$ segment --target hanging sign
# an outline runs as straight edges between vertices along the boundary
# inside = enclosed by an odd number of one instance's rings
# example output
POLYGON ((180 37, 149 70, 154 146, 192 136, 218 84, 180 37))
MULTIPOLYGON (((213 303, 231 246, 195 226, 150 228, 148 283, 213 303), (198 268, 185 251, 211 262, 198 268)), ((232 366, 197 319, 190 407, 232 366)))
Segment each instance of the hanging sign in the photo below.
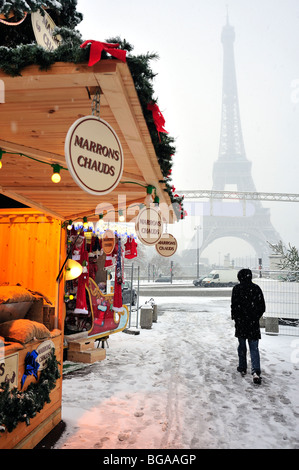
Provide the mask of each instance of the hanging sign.
POLYGON ((47 362, 52 353, 52 350, 56 348, 52 340, 46 340, 41 343, 36 349, 37 355, 36 361, 40 366, 38 370, 42 370, 46 368, 47 362))
POLYGON ((31 13, 31 17, 32 25, 37 44, 38 44, 45 49, 49 51, 52 51, 58 48, 62 40, 61 35, 54 36, 54 29, 56 26, 54 22, 48 13, 45 10, 43 16, 40 11, 36 11, 38 12, 31 13))
POLYGON ((104 233, 102 241, 102 248, 105 254, 108 255, 112 253, 114 249, 115 245, 115 236, 113 231, 108 229, 104 233))
POLYGON ((137 217, 135 225, 136 234, 141 242, 146 245, 151 246, 155 245, 160 239, 162 235, 163 231, 163 224, 161 215, 160 211, 153 207, 146 207, 140 211, 137 217))
POLYGON ((169 257, 173 255, 176 252, 177 248, 177 241, 173 235, 165 233, 164 233, 158 242, 155 246, 156 250, 161 256, 165 257, 169 257))
POLYGON ((75 121, 68 131, 65 142, 65 157, 68 168, 75 182, 85 191, 91 194, 99 196, 110 193, 118 184, 122 176, 124 161, 122 148, 119 140, 115 132, 107 122, 95 116, 86 116, 75 121))

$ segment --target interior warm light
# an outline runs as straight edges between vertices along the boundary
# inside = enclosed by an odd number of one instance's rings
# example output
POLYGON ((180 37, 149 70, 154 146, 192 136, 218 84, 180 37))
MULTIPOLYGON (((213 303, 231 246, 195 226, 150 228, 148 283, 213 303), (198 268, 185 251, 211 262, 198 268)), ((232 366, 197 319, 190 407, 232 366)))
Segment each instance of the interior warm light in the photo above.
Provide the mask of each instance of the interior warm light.
POLYGON ((118 211, 119 215, 119 222, 123 222, 125 221, 125 217, 123 211, 124 210, 120 210, 118 211))
POLYGON ((70 230, 68 231, 72 230, 72 220, 69 220, 67 227, 67 230, 70 230))
POLYGON ((52 182, 55 183, 59 183, 61 181, 61 177, 60 172, 61 168, 60 165, 56 164, 53 164, 52 166, 53 170, 53 174, 51 178, 52 182))
POLYGON ((72 259, 68 259, 67 263, 66 264, 66 273, 65 277, 66 281, 73 280, 79 277, 82 273, 82 268, 81 264, 76 261, 72 259))
POLYGON ((89 225, 88 222, 87 217, 84 217, 83 220, 83 227, 87 229, 89 225))

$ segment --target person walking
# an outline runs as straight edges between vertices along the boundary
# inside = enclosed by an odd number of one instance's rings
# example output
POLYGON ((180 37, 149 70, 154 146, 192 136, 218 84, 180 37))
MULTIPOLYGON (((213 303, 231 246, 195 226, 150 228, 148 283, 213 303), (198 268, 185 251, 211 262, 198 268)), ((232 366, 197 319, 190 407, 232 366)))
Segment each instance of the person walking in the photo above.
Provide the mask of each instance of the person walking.
POLYGON ((254 384, 261 384, 261 373, 259 347, 259 340, 261 338, 259 321, 266 309, 264 297, 262 290, 258 285, 252 282, 252 273, 250 269, 241 269, 237 276, 240 283, 233 287, 231 299, 231 317, 235 324, 235 335, 238 339, 238 353, 239 363, 237 370, 244 376, 247 372, 247 353, 246 340, 248 342, 251 360, 251 370, 254 384))

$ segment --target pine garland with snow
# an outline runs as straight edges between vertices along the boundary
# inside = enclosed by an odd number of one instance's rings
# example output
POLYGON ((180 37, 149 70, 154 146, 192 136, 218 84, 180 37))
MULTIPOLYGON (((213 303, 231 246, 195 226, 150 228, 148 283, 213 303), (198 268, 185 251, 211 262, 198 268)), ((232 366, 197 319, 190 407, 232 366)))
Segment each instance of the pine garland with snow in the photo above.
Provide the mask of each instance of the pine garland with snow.
POLYGON ((0 431, 12 432, 20 422, 25 422, 28 426, 30 423, 30 419, 34 418, 37 413, 41 411, 46 403, 50 403, 50 392, 55 388, 57 379, 61 376, 58 367, 59 362, 57 361, 53 348, 52 353, 47 362, 46 368, 41 371, 38 383, 32 382, 24 392, 19 391, 16 387, 9 391, 9 383, 5 383, 0 384, 0 431))
POLYGON ((29 13, 34 12, 41 10, 43 6, 47 8, 53 8, 57 10, 62 10, 62 5, 60 1, 54 0, 11 0, 13 1, 5 0, 0 0, 0 13, 2 13, 8 18, 9 13, 12 11, 14 12, 17 18, 23 16, 25 11, 29 13))

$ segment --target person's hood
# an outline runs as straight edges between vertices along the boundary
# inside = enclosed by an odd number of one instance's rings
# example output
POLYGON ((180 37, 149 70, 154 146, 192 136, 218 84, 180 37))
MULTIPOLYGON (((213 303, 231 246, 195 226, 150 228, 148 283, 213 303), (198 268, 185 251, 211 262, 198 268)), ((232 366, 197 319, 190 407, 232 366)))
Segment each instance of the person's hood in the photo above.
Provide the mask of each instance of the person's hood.
POLYGON ((240 283, 248 283, 252 281, 252 273, 250 269, 241 269, 238 273, 238 275, 237 276, 240 283))

